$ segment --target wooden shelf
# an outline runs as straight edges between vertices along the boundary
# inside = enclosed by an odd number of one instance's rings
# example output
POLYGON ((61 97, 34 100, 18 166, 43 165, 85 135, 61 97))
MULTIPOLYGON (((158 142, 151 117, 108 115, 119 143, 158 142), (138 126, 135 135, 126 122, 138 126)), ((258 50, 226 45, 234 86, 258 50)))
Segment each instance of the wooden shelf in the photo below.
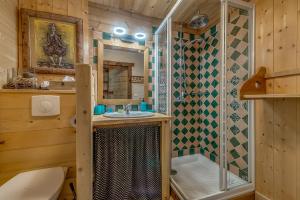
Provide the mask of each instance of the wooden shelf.
POLYGON ((243 100, 267 99, 278 98, 300 98, 300 94, 267 94, 266 89, 266 83, 267 79, 270 79, 280 77, 292 76, 299 75, 300 73, 300 69, 296 69, 288 70, 266 74, 266 69, 265 67, 261 67, 256 74, 244 83, 240 90, 240 99, 243 100))
POLYGON ((243 100, 250 99, 250 97, 249 96, 246 98, 247 95, 253 95, 251 96, 262 95, 266 95, 266 79, 265 77, 266 73, 266 69, 265 67, 261 67, 255 75, 245 82, 242 86, 240 90, 240 99, 243 100))
POLYGON ((50 90, 34 89, 0 89, 0 93, 35 93, 40 94, 38 93, 45 94, 74 94, 77 92, 74 90, 50 90))
POLYGON ((255 99, 264 99, 281 98, 300 98, 300 94, 256 94, 252 95, 250 94, 248 95, 243 95, 243 99, 247 100, 248 98, 248 100, 255 99))
POLYGON ((291 76, 300 75, 300 68, 296 68, 296 69, 287 70, 276 72, 270 73, 265 75, 265 78, 268 79, 282 77, 291 76))

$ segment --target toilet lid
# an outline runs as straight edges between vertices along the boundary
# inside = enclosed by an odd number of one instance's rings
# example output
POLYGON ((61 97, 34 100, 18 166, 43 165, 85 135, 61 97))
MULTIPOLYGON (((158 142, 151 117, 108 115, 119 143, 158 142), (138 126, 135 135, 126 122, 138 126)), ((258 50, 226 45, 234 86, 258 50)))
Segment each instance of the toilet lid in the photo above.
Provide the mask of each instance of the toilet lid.
POLYGON ((50 199, 54 196, 59 192, 64 181, 64 169, 61 167, 51 168, 45 169, 35 170, 18 174, 0 187, 0 199, 14 200, 46 200, 50 199))

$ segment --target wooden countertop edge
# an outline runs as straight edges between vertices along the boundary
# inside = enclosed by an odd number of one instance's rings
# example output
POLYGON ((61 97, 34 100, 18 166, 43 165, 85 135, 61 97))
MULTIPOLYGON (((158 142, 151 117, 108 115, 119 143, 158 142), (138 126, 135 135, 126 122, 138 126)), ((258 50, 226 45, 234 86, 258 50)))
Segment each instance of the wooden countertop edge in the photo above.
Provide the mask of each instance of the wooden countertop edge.
POLYGON ((97 126, 114 125, 118 125, 129 124, 140 123, 157 122, 168 121, 172 119, 172 117, 170 116, 165 115, 157 113, 155 113, 155 115, 150 117, 138 118, 108 118, 101 115, 95 116, 93 116, 92 120, 93 126, 97 126))
POLYGON ((27 93, 44 94, 76 94, 76 91, 74 90, 49 90, 33 89, 0 89, 0 93, 27 93))

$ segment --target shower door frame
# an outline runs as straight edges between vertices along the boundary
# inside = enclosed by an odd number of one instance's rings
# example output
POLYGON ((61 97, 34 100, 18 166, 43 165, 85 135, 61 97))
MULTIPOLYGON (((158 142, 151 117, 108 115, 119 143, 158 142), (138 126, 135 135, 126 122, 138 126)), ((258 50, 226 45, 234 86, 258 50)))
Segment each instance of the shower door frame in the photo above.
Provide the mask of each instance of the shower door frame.
MULTIPOLYGON (((220 128, 220 179, 219 181, 220 193, 215 194, 200 199, 203 200, 213 200, 217 198, 221 200, 241 195, 245 193, 254 191, 255 187, 255 155, 254 132, 254 105, 253 101, 248 101, 249 120, 248 133, 249 131, 248 142, 248 176, 249 178, 248 183, 243 185, 232 188, 228 188, 227 177, 228 168, 227 167, 227 150, 226 117, 227 112, 226 107, 226 57, 227 47, 226 49, 227 22, 228 6, 232 5, 238 8, 246 9, 249 13, 249 45, 250 43, 249 52, 249 76, 253 75, 254 71, 254 51, 255 19, 255 5, 241 0, 220 0, 221 6, 221 20, 220 22, 221 26, 221 44, 220 48, 221 52, 221 86, 220 90, 221 96, 220 120, 220 124, 224 124, 220 128)), ((172 65, 171 60, 171 56, 172 16, 180 6, 184 0, 177 0, 177 1, 171 10, 154 33, 155 49, 155 99, 154 107, 157 112, 158 110, 158 90, 159 82, 157 77, 159 76, 158 70, 159 68, 158 58, 159 54, 158 49, 158 37, 163 28, 167 27, 167 53, 166 51, 167 59, 167 86, 168 90, 167 95, 167 113, 165 114, 171 115, 171 108, 172 104, 171 99, 171 71, 172 65)), ((180 192, 174 187, 171 182, 172 189, 176 192, 180 192)), ((181 200, 184 198, 180 196, 180 193, 177 193, 181 200)))
POLYGON ((220 131, 220 186, 220 190, 229 192, 233 191, 248 190, 253 191, 255 187, 255 149, 254 136, 255 132, 254 123, 254 101, 248 101, 248 113, 249 117, 248 134, 248 184, 246 184, 232 188, 228 187, 228 176, 227 141, 227 101, 227 90, 226 86, 227 82, 226 76, 227 77, 227 35, 228 13, 228 7, 231 6, 237 8, 243 9, 248 11, 249 15, 249 33, 248 37, 249 45, 249 50, 248 54, 249 60, 249 79, 254 73, 254 62, 255 20, 255 5, 251 3, 240 0, 221 0, 221 67, 221 109, 220 124, 222 124, 220 131))
POLYGON ((167 59, 167 64, 166 62, 167 69, 167 98, 167 113, 163 113, 171 116, 171 109, 172 103, 171 92, 168 92, 169 91, 171 91, 172 81, 171 77, 172 75, 171 68, 172 70, 172 58, 171 60, 172 54, 171 48, 172 38, 172 21, 171 17, 172 15, 184 0, 177 0, 177 1, 173 7, 168 14, 161 23, 159 27, 157 29, 154 34, 155 47, 155 87, 154 91, 155 95, 154 107, 157 112, 158 110, 158 103, 157 103, 159 92, 158 93, 159 83, 159 79, 158 81, 159 72, 158 74, 159 68, 158 60, 159 56, 158 41, 158 36, 165 26, 167 30, 167 53, 166 51, 167 59))

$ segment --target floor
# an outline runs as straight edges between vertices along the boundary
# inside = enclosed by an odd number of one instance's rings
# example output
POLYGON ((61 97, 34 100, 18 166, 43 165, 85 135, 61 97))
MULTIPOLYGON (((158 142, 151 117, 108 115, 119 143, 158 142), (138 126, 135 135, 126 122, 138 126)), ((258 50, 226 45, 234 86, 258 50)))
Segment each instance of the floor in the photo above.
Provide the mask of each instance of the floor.
MULTIPOLYGON (((217 163, 213 162, 204 156, 200 154, 192 155, 174 158, 172 160, 172 170, 176 170, 177 174, 171 176, 171 180, 173 184, 176 188, 182 195, 186 199, 191 200, 209 196, 220 192, 219 187, 219 166, 217 163)), ((230 187, 233 187, 247 183, 237 176, 228 171, 228 181, 230 187)))

